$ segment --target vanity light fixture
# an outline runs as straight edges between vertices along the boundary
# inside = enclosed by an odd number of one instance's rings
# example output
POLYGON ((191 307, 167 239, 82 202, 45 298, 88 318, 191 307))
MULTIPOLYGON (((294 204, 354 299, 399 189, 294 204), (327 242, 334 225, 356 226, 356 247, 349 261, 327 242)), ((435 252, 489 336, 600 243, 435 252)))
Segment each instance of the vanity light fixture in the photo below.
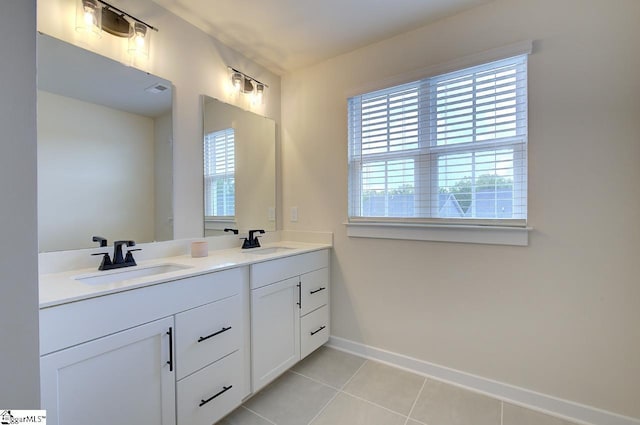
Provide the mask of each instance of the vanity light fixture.
POLYGON ((269 86, 248 75, 232 67, 227 67, 231 74, 231 82, 235 91, 238 92, 253 96, 254 103, 263 103, 265 88, 269 86))
POLYGON ((128 51, 138 55, 149 56, 150 36, 150 30, 158 32, 158 29, 120 9, 102 0, 76 0, 76 30, 89 32, 100 37, 102 30, 117 37, 128 38, 128 51))

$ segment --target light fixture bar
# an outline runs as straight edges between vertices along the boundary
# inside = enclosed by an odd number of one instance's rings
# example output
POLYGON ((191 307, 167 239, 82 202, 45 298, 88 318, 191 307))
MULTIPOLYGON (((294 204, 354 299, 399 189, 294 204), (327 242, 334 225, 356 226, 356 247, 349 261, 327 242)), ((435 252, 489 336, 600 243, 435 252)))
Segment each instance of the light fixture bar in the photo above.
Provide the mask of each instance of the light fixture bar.
POLYGON ((128 17, 136 22, 137 22, 144 25, 148 28, 157 32, 159 31, 158 29, 137 18, 118 8, 102 0, 97 0, 98 2, 102 4, 108 8, 128 17))
MULTIPOLYGON (((248 75, 243 72, 236 69, 230 66, 228 66, 228 69, 236 73, 238 73, 242 75, 245 78, 255 82, 255 83, 260 84, 267 88, 269 87, 267 84, 263 83, 260 81, 251 76, 248 75)), ((99 1, 101 0, 97 0, 99 1)))

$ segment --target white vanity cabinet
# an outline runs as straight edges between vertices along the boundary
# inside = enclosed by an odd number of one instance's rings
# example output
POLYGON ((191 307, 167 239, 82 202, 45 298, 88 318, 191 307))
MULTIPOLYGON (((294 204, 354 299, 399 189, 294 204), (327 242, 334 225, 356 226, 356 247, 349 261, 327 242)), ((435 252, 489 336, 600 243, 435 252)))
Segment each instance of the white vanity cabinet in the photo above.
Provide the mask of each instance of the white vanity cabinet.
POLYGON ((96 425, 118 423, 160 425, 210 425, 234 409, 249 392, 248 330, 249 292, 248 266, 230 269, 65 304, 40 310, 41 384, 42 408, 47 409, 48 423, 54 425, 96 425))
POLYGON ((175 375, 171 363, 172 355, 169 349, 173 319, 169 317, 46 355, 41 357, 41 390, 42 404, 46 408, 49 423, 106 425, 114 423, 114 415, 121 421, 134 424, 167 425, 175 424, 175 375))
POLYGON ((329 264, 328 249, 259 263, 251 265, 251 311, 252 391, 255 393, 307 355, 328 341, 329 331, 329 264))

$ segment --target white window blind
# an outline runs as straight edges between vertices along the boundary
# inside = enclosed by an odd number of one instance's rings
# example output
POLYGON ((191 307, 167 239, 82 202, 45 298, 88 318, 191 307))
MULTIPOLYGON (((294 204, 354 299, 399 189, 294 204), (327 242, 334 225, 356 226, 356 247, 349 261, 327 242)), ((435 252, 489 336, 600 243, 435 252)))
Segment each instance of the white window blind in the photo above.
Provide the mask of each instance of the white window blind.
POLYGON ((480 224, 525 225, 527 212, 527 56, 523 55, 349 98, 348 103, 349 147, 349 221, 368 220, 411 222, 446 222, 480 224))
POLYGON ((232 219, 235 215, 235 153, 234 128, 230 128, 205 135, 204 146, 204 158, 205 214, 206 218, 225 219, 232 219))

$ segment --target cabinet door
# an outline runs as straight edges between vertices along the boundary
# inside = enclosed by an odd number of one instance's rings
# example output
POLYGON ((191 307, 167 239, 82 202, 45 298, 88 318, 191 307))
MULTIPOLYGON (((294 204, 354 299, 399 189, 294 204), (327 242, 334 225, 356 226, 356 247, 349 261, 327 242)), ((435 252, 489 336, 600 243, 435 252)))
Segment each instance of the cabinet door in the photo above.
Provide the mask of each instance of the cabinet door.
POLYGON ((126 423, 140 425, 175 425, 175 376, 172 364, 167 363, 174 357, 170 352, 173 324, 173 317, 159 320, 41 357, 41 395, 43 408, 47 410, 48 422, 52 425, 110 425, 114 423, 126 423))
POLYGON ((251 317, 252 331, 251 335, 252 351, 252 391, 256 392, 292 366, 300 359, 299 328, 299 309, 298 305, 299 289, 299 281, 297 277, 252 290, 251 302, 251 317))

